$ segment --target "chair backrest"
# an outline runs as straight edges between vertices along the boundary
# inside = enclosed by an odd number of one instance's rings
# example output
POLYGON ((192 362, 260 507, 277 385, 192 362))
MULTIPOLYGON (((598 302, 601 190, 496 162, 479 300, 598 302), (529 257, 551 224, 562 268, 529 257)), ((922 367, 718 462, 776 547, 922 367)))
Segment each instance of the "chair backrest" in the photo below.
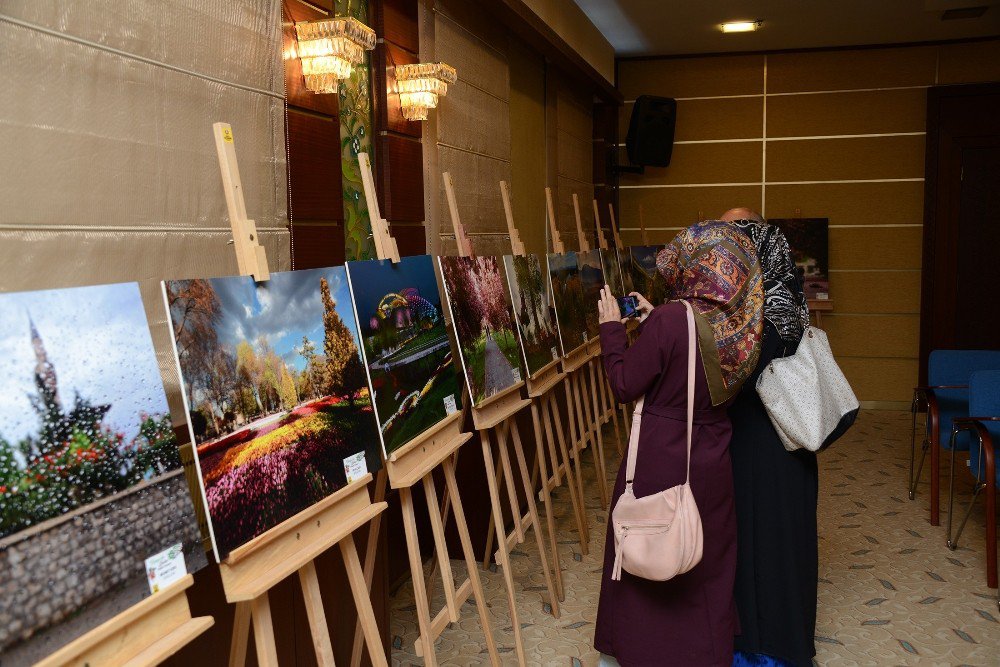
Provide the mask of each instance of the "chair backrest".
MULTIPOLYGON (((930 355, 928 365, 928 384, 932 386, 949 385, 967 385, 973 372, 983 370, 1000 370, 1000 350, 933 350, 930 355)), ((939 413, 939 443, 943 447, 948 449, 952 427, 952 419, 957 416, 969 416, 969 389, 935 389, 934 393, 938 401, 939 413)), ((963 433, 956 444, 956 448, 964 450, 969 447, 968 435, 963 433)))
MULTIPOLYGON (((970 416, 979 417, 1000 417, 1000 371, 994 370, 972 372, 969 383, 970 388, 969 405, 970 416)), ((972 438, 970 449, 970 467, 973 475, 978 479, 983 479, 984 471, 981 471, 980 443, 978 438, 972 438)), ((995 453, 1000 447, 1000 422, 983 422, 992 439, 995 453)), ((1000 465, 996 471, 996 478, 995 483, 1000 487, 1000 465)))

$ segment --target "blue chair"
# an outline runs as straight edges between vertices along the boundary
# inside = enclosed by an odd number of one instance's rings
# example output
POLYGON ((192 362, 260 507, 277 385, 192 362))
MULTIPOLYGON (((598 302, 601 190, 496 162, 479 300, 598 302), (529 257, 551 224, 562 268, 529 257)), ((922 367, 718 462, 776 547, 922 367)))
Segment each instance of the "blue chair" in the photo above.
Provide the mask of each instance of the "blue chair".
POLYGON ((997 529, 996 502, 997 490, 1000 485, 1000 469, 996 466, 1000 445, 1000 371, 977 371, 972 374, 969 381, 969 409, 972 415, 955 419, 951 436, 953 440, 962 432, 970 433, 969 468, 974 478, 973 492, 969 505, 954 537, 951 537, 954 485, 954 446, 952 450, 952 471, 949 497, 948 548, 955 549, 978 495, 985 490, 986 500, 986 521, 987 583, 990 588, 997 588, 997 529))
POLYGON ((968 383, 971 373, 980 370, 1000 370, 1000 350, 933 350, 930 355, 928 363, 928 385, 915 387, 911 407, 912 419, 909 494, 911 501, 915 496, 917 486, 928 451, 931 455, 931 481, 930 520, 932 525, 939 525, 940 487, 940 452, 942 448, 949 449, 953 446, 960 451, 968 451, 970 439, 967 432, 961 432, 952 445, 951 433, 954 418, 968 416, 968 383), (917 413, 923 410, 927 413, 919 463, 915 472, 916 450, 917 413))

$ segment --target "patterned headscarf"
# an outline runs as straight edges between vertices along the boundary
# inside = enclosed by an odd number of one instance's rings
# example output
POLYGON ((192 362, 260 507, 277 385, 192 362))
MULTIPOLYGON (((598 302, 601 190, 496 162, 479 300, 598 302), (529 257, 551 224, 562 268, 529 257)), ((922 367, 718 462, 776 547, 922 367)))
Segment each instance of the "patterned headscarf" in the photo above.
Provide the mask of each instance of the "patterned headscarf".
POLYGON ((753 245, 748 237, 729 224, 721 221, 704 221, 682 231, 657 255, 657 267, 666 281, 668 298, 689 300, 695 312, 700 348, 713 406, 720 405, 736 394, 755 369, 760 355, 760 342, 762 337, 764 296, 760 268, 753 245))
POLYGON ((800 282, 797 277, 786 237, 777 226, 749 219, 743 219, 730 222, 748 236, 755 247, 762 271, 765 296, 764 316, 777 330, 782 340, 788 342, 799 342, 806 327, 810 325, 808 307, 800 282))

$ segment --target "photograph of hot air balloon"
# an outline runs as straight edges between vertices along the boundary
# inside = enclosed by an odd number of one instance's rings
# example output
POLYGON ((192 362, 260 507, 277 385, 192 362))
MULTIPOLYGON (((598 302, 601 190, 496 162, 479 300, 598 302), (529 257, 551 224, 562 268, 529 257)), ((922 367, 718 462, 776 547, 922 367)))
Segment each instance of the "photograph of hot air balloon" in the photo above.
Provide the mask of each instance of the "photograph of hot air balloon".
POLYGON ((606 283, 602 263, 601 252, 598 248, 589 251, 577 253, 583 296, 584 313, 588 337, 595 338, 599 336, 598 302, 601 298, 601 291, 606 283))
POLYGON ((374 405, 386 456, 461 408, 461 391, 450 344, 432 256, 407 256, 397 263, 386 260, 348 261, 347 268, 363 345, 364 358, 374 395, 374 405))
POLYGON ((346 460, 364 452, 370 473, 380 468, 377 429, 366 375, 360 354, 357 327, 344 267, 272 273, 268 281, 259 283, 246 276, 164 282, 163 287, 197 460, 216 556, 221 560, 235 549, 347 485, 346 460))
POLYGON ((508 289, 500 264, 495 256, 472 257, 440 257, 439 261, 446 291, 446 296, 460 349, 461 357, 473 404, 478 406, 489 398, 522 381, 521 353, 517 337, 508 289))
POLYGON ((505 255, 504 261, 514 313, 528 374, 532 377, 539 371, 560 358, 558 330, 550 304, 548 281, 538 256, 533 254, 521 256, 505 255))
POLYGON ((555 306, 559 334, 564 357, 588 341, 583 292, 577 255, 573 250, 562 254, 547 254, 547 260, 551 293, 555 306))

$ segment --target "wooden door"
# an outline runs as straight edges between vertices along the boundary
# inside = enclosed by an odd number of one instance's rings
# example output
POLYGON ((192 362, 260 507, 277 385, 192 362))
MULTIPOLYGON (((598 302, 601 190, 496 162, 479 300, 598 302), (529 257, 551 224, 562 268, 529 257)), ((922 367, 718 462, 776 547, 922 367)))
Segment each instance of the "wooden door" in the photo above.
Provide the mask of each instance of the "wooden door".
POLYGON ((927 144, 925 180, 925 209, 921 320, 921 384, 926 380, 926 362, 930 351, 936 349, 1000 349, 1000 311, 996 285, 1000 264, 1000 83, 935 87, 928 90, 927 144))

